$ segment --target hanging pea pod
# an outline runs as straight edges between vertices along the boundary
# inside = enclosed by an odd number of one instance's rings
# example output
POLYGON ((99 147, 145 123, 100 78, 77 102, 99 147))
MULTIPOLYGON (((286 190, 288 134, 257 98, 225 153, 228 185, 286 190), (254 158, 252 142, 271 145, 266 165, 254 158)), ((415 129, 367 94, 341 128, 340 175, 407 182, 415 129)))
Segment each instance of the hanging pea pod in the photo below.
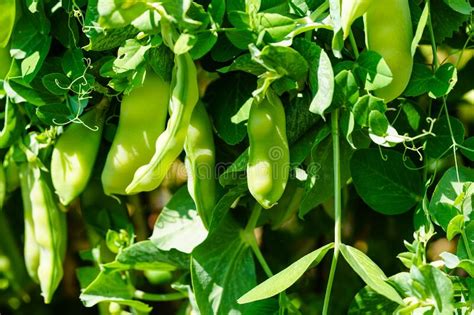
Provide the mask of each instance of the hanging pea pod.
POLYGON ((3 128, 0 132, 0 148, 2 149, 7 148, 15 141, 19 138, 23 129, 22 119, 18 109, 18 105, 11 102, 11 101, 7 96, 6 101, 4 115, 5 113, 3 128))
MULTIPOLYGON (((39 250, 39 260, 37 270, 37 276, 45 303, 50 303, 54 293, 58 286, 63 276, 63 269, 62 264, 64 257, 66 245, 66 237, 65 214, 60 210, 52 192, 41 170, 36 161, 31 161, 22 167, 22 189, 27 192, 22 192, 26 201, 31 207, 31 215, 34 219, 32 228, 35 240, 39 250)), ((35 267, 36 261, 34 260, 29 263, 31 268, 35 267)), ((28 259, 38 259, 29 255, 28 259)))
POLYGON ((0 48, 6 47, 9 41, 14 27, 16 14, 16 0, 2 0, 0 3, 0 26, 1 24, 0 33, 0 48))
POLYGON ((170 117, 166 129, 158 138, 155 145, 155 152, 149 163, 138 168, 134 175, 132 182, 126 187, 126 194, 132 194, 144 191, 150 191, 158 187, 162 182, 174 160, 177 158, 183 149, 188 128, 192 113, 199 97, 196 68, 192 59, 188 53, 175 55, 175 67, 172 82, 172 93, 169 104, 170 117))
POLYGON ((29 177, 29 167, 27 163, 25 163, 20 166, 20 178, 24 217, 24 256, 26 269, 29 275, 35 282, 39 283, 38 274, 38 270, 40 258, 40 248, 36 241, 34 233, 34 222, 32 212, 32 206, 29 194, 32 185, 31 180, 29 177))
POLYGON ((411 75, 413 64, 413 58, 411 54, 411 43, 413 39, 413 35, 410 10, 408 0, 387 0, 385 1, 374 1, 370 6, 364 16, 366 42, 367 48, 380 54, 384 59, 388 65, 392 73, 392 80, 390 84, 382 88, 375 90, 375 95, 383 99, 388 102, 398 97, 404 90, 408 84, 411 75))
POLYGON ((260 205, 265 208, 270 208, 277 203, 284 191, 288 180, 290 167, 289 160, 289 149, 286 132, 286 120, 284 108, 278 96, 270 89, 268 89, 264 99, 259 103, 254 103, 251 108, 247 128, 250 142, 249 151, 249 159, 247 167, 247 182, 250 192, 260 205))
POLYGON ((188 190, 195 203, 198 212, 205 226, 208 227, 211 219, 213 209, 216 202, 216 187, 215 164, 215 151, 212 128, 211 122, 203 104, 198 103, 193 112, 187 134, 185 144, 186 158, 185 162, 188 175, 188 190))
POLYGON ((56 192, 59 197, 62 204, 67 205, 78 196, 84 190, 91 175, 98 152, 100 144, 103 128, 105 111, 107 107, 108 101, 104 100, 91 110, 81 116, 82 124, 76 123, 69 126, 59 138, 53 150, 51 162, 51 172, 52 182, 56 192), (77 145, 80 141, 81 145, 77 145))
POLYGON ((10 55, 10 50, 8 46, 4 48, 0 47, 0 80, 4 80, 9 72, 12 61, 12 59, 10 55))
POLYGON ((373 2, 373 0, 342 0, 341 7, 341 21, 343 32, 343 36, 345 40, 349 35, 351 26, 354 21, 365 13, 373 2))
POLYGON ((132 180, 135 172, 140 166, 146 164, 152 157, 155 151, 155 143, 158 137, 165 128, 167 115, 170 90, 170 85, 157 75, 149 71, 146 76, 143 86, 134 90, 128 95, 124 96, 122 102, 120 110, 120 117, 117 130, 102 173, 102 182, 105 194, 126 194, 125 189, 132 180))

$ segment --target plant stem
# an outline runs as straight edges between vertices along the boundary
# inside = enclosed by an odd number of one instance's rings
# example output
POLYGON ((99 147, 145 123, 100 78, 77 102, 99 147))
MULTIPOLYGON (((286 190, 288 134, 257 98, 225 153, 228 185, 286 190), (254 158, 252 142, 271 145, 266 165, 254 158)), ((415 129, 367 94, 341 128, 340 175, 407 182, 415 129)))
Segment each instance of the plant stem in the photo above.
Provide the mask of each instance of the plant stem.
POLYGON ((341 222, 342 217, 341 210, 342 206, 341 197, 340 160, 339 131, 338 121, 339 119, 339 109, 336 109, 332 114, 331 118, 333 146, 334 188, 334 205, 335 209, 334 242, 334 251, 331 266, 329 277, 324 300, 323 310, 322 314, 327 315, 336 268, 339 254, 339 249, 341 242, 341 222))
POLYGON ((149 301, 163 302, 166 301, 173 301, 183 299, 188 297, 182 293, 179 292, 175 293, 161 294, 147 293, 140 290, 136 290, 134 293, 134 297, 138 299, 149 301))
POLYGON ((462 235, 463 242, 466 248, 466 252, 468 256, 469 260, 473 260, 473 258, 470 247, 470 242, 464 230, 461 231, 461 237, 462 235))
POLYGON ((352 30, 351 30, 349 34, 349 37, 350 43, 356 60, 359 56, 359 53, 357 45, 352 30))
POLYGON ((429 10, 430 11, 428 15, 428 23, 430 34, 430 38, 432 46, 433 60, 433 70, 435 70, 437 69, 439 65, 437 53, 437 49, 434 32, 433 29, 431 17, 431 2, 428 0, 429 10))

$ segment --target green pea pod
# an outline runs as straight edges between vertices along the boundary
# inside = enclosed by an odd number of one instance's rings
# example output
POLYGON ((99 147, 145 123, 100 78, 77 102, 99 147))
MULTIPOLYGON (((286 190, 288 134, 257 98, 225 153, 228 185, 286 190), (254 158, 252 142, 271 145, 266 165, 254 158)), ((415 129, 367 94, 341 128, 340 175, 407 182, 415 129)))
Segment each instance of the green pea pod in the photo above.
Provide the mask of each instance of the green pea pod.
POLYGON ((37 272, 38 278, 45 303, 50 303, 54 293, 58 286, 63 276, 63 269, 62 264, 64 257, 66 241, 65 226, 65 214, 59 208, 55 200, 52 192, 41 170, 34 161, 27 164, 26 174, 27 178, 27 184, 29 188, 28 195, 31 205, 31 213, 34 220, 34 236, 39 249, 39 262, 37 272))
POLYGON ((29 275, 35 282, 39 283, 38 274, 38 270, 40 259, 40 248, 36 241, 34 233, 34 222, 32 212, 32 206, 29 194, 32 185, 31 178, 29 178, 29 167, 27 163, 25 163, 20 166, 20 178, 24 217, 24 255, 26 268, 29 275))
POLYGON ((354 21, 365 13, 373 2, 373 0, 342 0, 341 7, 341 21, 343 32, 343 36, 345 40, 349 35, 351 26, 354 21))
POLYGON ((172 93, 169 104, 170 117, 166 129, 158 138, 155 145, 155 152, 149 163, 138 168, 134 175, 132 182, 126 187, 126 194, 132 194, 144 191, 150 191, 158 187, 162 182, 174 160, 177 158, 183 149, 188 128, 192 113, 199 97, 196 68, 192 59, 188 53, 175 55, 175 67, 172 82, 172 93))
POLYGON ((18 110, 18 105, 13 103, 6 97, 5 114, 3 129, 0 132, 0 149, 8 148, 12 143, 18 139, 21 134, 23 127, 21 121, 21 116, 18 110))
POLYGON ((59 197, 62 204, 67 205, 73 200, 80 195, 85 188, 92 173, 93 168, 98 152, 100 144, 103 128, 105 109, 105 105, 100 104, 80 117, 84 124, 71 124, 60 136, 53 150, 51 162, 51 172, 52 180, 56 193, 59 197))
POLYGON ((203 104, 198 103, 193 112, 187 134, 185 145, 186 158, 185 162, 188 175, 188 190, 195 203, 198 212, 205 226, 208 227, 211 219, 213 209, 216 202, 216 188, 215 165, 215 150, 213 138, 212 126, 208 115, 203 104))
POLYGON ((380 54, 387 63, 392 73, 393 78, 390 84, 374 91, 376 96, 383 98, 387 102, 399 97, 405 89, 409 81, 411 75, 413 64, 413 58, 411 54, 411 44, 413 37, 411 18, 408 0, 386 0, 384 1, 374 1, 365 14, 364 18, 366 41, 367 48, 380 54))
POLYGON ((13 156, 15 148, 13 145, 7 152, 4 159, 3 164, 5 170, 6 190, 9 194, 10 193, 14 191, 18 188, 20 187, 19 168, 15 161, 14 162, 13 156))
POLYGON ((2 211, 4 204, 6 196, 6 176, 5 169, 2 162, 1 164, 0 162, 0 211, 2 211))
POLYGON ((12 33, 15 22, 16 10, 16 0, 2 0, 0 3, 0 26, 1 24, 0 33, 0 48, 6 47, 9 41, 10 37, 12 33))
POLYGON ((12 61, 12 59, 10 55, 10 50, 8 46, 4 48, 0 47, 0 80, 4 80, 9 72, 12 61))
POLYGON ((249 150, 249 160, 247 166, 247 183, 250 192, 260 205, 265 208, 270 208, 277 203, 284 191, 289 177, 289 149, 286 132, 286 120, 284 108, 278 96, 270 89, 268 89, 265 98, 259 103, 253 103, 250 111, 247 128, 250 143, 249 150))
POLYGON ((132 181, 135 171, 141 166, 147 163, 152 157, 155 151, 155 144, 159 136, 165 128, 168 108, 170 89, 169 83, 165 81, 155 74, 149 72, 146 76, 143 86, 133 90, 129 95, 124 96, 121 104, 119 124, 112 145, 108 154, 101 178, 105 193, 109 195, 114 194, 126 194, 125 190, 128 184, 132 181))

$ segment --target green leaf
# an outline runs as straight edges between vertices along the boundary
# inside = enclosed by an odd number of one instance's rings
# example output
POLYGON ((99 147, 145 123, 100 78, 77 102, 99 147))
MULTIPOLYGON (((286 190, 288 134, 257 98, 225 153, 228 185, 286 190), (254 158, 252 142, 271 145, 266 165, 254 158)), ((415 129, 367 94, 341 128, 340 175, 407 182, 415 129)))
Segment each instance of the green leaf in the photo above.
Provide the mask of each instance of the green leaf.
POLYGON ((462 232, 464 228, 464 215, 462 214, 458 214, 460 215, 457 215, 449 221, 446 232, 446 236, 448 240, 452 240, 454 237, 462 232))
POLYGON ((342 244, 341 243, 340 248, 341 253, 347 262, 351 267, 364 281, 368 286, 376 292, 399 304, 404 304, 402 299, 395 289, 387 283, 388 279, 383 272, 369 257, 359 250, 353 247, 342 244))
POLYGON ((239 298, 237 301, 240 304, 248 303, 272 297, 284 291, 295 283, 308 269, 317 265, 324 257, 328 251, 334 247, 334 243, 330 243, 304 256, 286 268, 249 291, 239 298))
POLYGON ((41 78, 43 84, 46 89, 54 95, 63 96, 67 94, 69 90, 68 88, 71 82, 71 81, 68 77, 61 73, 49 73, 41 78))
POLYGON ((469 15, 473 10, 473 8, 469 3, 468 1, 464 0, 443 0, 450 8, 457 12, 465 15, 469 15))
POLYGON ((444 252, 440 254, 441 257, 445 263, 446 267, 450 269, 460 268, 466 271, 470 276, 470 277, 474 277, 474 262, 473 260, 465 259, 459 259, 459 257, 451 253, 447 252, 444 252))
POLYGON ((474 182, 474 170, 464 167, 458 167, 458 173, 455 167, 452 167, 445 172, 437 184, 432 196, 429 206, 429 212, 433 218, 434 222, 438 224, 446 231, 449 223, 455 216, 462 212, 461 205, 456 205, 455 202, 459 195, 463 193, 464 185, 465 182, 474 182))
POLYGON ((130 268, 138 270, 167 270, 172 271, 178 269, 188 270, 190 260, 188 255, 173 249, 168 251, 160 249, 153 241, 145 240, 134 244, 128 247, 118 254, 115 262, 105 265, 109 269, 130 269, 130 268))
POLYGON ((375 110, 381 113, 385 113, 386 109, 386 105, 382 99, 375 97, 371 95, 364 95, 358 99, 354 106, 352 111, 354 115, 355 123, 356 121, 361 127, 365 127, 369 126, 369 113, 375 110))
POLYGON ((131 4, 126 0, 116 0, 112 1, 106 0, 98 0, 97 5, 97 10, 100 16, 99 22, 102 27, 111 28, 118 28, 123 27, 129 24, 144 13, 148 9, 145 2, 136 2, 131 4))
POLYGON ((118 53, 117 59, 113 62, 113 70, 117 73, 123 73, 131 70, 135 70, 140 64, 144 62, 146 53, 152 46, 148 45, 143 46, 141 43, 134 39, 131 39, 126 41, 125 45, 119 48, 118 53))
POLYGON ((395 313, 395 311, 399 305, 374 291, 370 287, 366 286, 358 292, 352 301, 349 308, 348 315, 354 315, 365 314, 369 315, 373 314, 382 315, 391 315, 395 313))
POLYGON ((4 87, 7 94, 16 103, 20 103, 27 102, 32 104, 38 106, 49 104, 55 104, 62 103, 63 99, 46 91, 34 89, 26 83, 21 80, 13 79, 4 82, 4 87))
POLYGON ((378 212, 388 215, 400 214, 406 212, 422 199, 423 187, 419 171, 414 170, 414 164, 400 153, 392 150, 362 149, 355 152, 352 156, 350 164, 350 168, 354 185, 359 195, 371 208, 378 212))
POLYGON ((415 63, 413 69, 411 78, 405 91, 404 90, 404 95, 409 96, 418 96, 427 93, 432 98, 438 98, 449 93, 457 82, 457 71, 454 65, 447 63, 440 66, 434 74, 427 66, 415 63))
POLYGON ((173 196, 163 209, 155 224, 152 235, 150 239, 159 249, 164 250, 176 249, 185 253, 191 253, 195 247, 202 243, 207 236, 207 231, 202 222, 198 214, 193 200, 189 194, 185 185, 173 194, 173 196))
POLYGON ((247 183, 245 182, 233 187, 222 196, 217 203, 214 208, 212 212, 212 216, 211 221, 209 227, 209 231, 212 232, 218 227, 220 223, 226 216, 229 210, 234 203, 247 192, 247 183))
POLYGON ((209 104, 209 112, 212 117, 218 135, 227 143, 232 145, 240 143, 244 139, 247 134, 247 130, 245 120, 234 121, 234 116, 238 114, 241 108, 252 95, 252 91, 256 88, 256 81, 252 76, 241 73, 233 73, 222 77, 210 84, 203 101, 209 104))
POLYGON ((376 52, 372 51, 365 51, 359 55, 354 72, 366 90, 370 91, 378 89, 387 86, 392 80, 392 74, 389 67, 381 55, 376 52))
POLYGON ((266 45, 262 50, 259 56, 263 61, 266 66, 271 68, 275 70, 279 74, 288 76, 296 81, 305 79, 309 68, 307 62, 300 53, 299 53, 294 49, 289 47, 279 46, 274 46, 266 45))
POLYGON ((195 248, 192 254, 191 269, 191 275, 196 301, 202 314, 248 314, 252 312, 253 304, 249 305, 239 305, 236 301, 241 295, 256 285, 256 280, 255 267, 250 248, 242 238, 243 231, 239 225, 228 215, 202 244, 195 248))
POLYGON ((81 293, 80 298, 86 307, 90 307, 102 302, 114 302, 132 307, 141 312, 150 312, 153 308, 142 302, 134 300, 133 301, 135 289, 130 282, 129 277, 124 277, 118 272, 109 272, 101 271, 95 280, 86 287, 81 293))
MULTIPOLYGON (((469 20, 470 15, 465 15, 458 12, 454 10, 443 1, 434 1, 430 3, 430 12, 433 29, 433 32, 435 37, 436 43, 440 44, 447 38, 452 37, 455 32, 459 30, 462 25, 469 20)), ((425 39, 429 41, 429 33, 425 33, 425 39)))
POLYGON ((474 137, 472 137, 465 139, 465 140, 462 144, 465 148, 469 148, 467 149, 461 148, 461 153, 467 158, 471 161, 474 161, 474 137))
POLYGON ((230 65, 219 69, 219 72, 224 73, 235 71, 242 71, 258 76, 264 73, 267 70, 263 66, 257 63, 253 60, 251 55, 247 53, 240 56, 234 59, 230 65))
POLYGON ((452 140, 452 136, 457 143, 463 143, 465 130, 463 125, 461 121, 456 118, 449 116, 449 124, 447 116, 442 116, 435 124, 432 131, 436 136, 431 136, 426 140, 425 151, 426 155, 434 159, 439 159, 453 154, 452 146, 454 145, 452 140))
POLYGON ((388 120, 384 114, 377 110, 371 110, 369 114, 369 124, 370 132, 378 136, 382 136, 386 135, 389 125, 389 124, 388 120))
POLYGON ((351 108, 357 101, 359 97, 359 89, 355 78, 351 71, 343 70, 337 74, 335 78, 335 87, 333 99, 332 104, 335 108, 343 107, 343 106, 351 108))

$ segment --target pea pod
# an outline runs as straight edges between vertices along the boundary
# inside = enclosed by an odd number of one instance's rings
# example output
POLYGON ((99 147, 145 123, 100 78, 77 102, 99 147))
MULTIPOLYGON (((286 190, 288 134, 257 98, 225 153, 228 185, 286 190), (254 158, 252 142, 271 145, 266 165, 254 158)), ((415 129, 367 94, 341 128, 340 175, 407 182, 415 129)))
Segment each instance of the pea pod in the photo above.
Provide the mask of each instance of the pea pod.
POLYGON ((5 79, 10 69, 12 59, 10 55, 10 50, 8 46, 4 48, 0 47, 0 80, 1 80, 5 79))
POLYGON ((0 29, 0 47, 5 48, 8 43, 14 27, 16 14, 16 0, 2 0, 0 3, 0 25, 2 26, 0 29))
POLYGON ((135 173, 132 182, 126 187, 126 193, 131 194, 146 191, 151 191, 160 185, 173 162, 179 155, 183 149, 188 128, 192 113, 199 97, 196 68, 192 59, 188 53, 175 55, 175 67, 173 72, 172 87, 172 92, 169 104, 170 117, 166 129, 158 138, 155 144, 155 152, 149 163, 139 167, 135 173))
POLYGON ((341 21, 343 32, 343 37, 346 38, 348 37, 350 32, 350 28, 353 22, 358 18, 362 16, 367 11, 371 4, 372 4, 373 0, 342 0, 341 7, 341 21))
POLYGON ((60 136, 53 150, 51 162, 51 169, 52 182, 56 192, 59 197, 62 204, 67 205, 78 196, 84 190, 91 175, 98 152, 102 134, 103 128, 105 109, 105 101, 81 116, 82 124, 71 124, 60 136), (81 145, 77 145, 80 141, 81 145))
POLYGON ((37 275, 41 290, 45 303, 50 303, 54 293, 58 286, 63 276, 63 269, 62 264, 64 257, 66 244, 65 221, 65 214, 59 209, 52 192, 41 170, 35 161, 33 161, 22 167, 22 181, 25 180, 25 185, 22 189, 26 186, 26 193, 22 192, 31 205, 31 214, 34 219, 33 225, 34 237, 39 249, 39 261, 37 271, 37 275))
POLYGON ((36 241, 34 234, 34 222, 32 212, 32 206, 29 194, 32 185, 31 180, 29 177, 28 163, 25 163, 20 166, 20 178, 24 217, 24 255, 26 268, 29 275, 35 282, 39 283, 38 274, 38 270, 40 259, 40 248, 36 241))
POLYGON ((188 175, 188 190, 195 203, 198 212, 205 226, 208 227, 211 219, 213 209, 216 202, 215 162, 215 150, 213 138, 212 126, 208 115, 203 104, 199 102, 193 112, 187 134, 185 144, 186 158, 185 162, 188 175))
POLYGON ((250 142, 249 151, 249 160, 247 166, 247 182, 250 192, 260 205, 265 208, 270 208, 277 203, 284 191, 289 177, 289 148, 286 133, 286 120, 283 106, 278 96, 269 88, 264 99, 259 103, 253 103, 250 112, 247 128, 250 142))
POLYGON ((154 145, 158 137, 165 128, 170 90, 170 85, 154 73, 149 72, 146 76, 143 86, 134 90, 128 95, 124 96, 122 102, 120 110, 120 115, 118 127, 102 173, 102 182, 105 194, 126 194, 125 190, 128 184, 132 181, 134 173, 140 166, 145 164, 152 158, 155 149, 154 145))
POLYGON ((388 102, 398 97, 403 92, 407 85, 411 75, 413 64, 413 58, 411 54, 411 44, 413 37, 411 18, 408 0, 388 0, 384 1, 373 1, 364 16, 366 42, 367 48, 380 54, 387 63, 392 73, 392 80, 390 84, 382 88, 375 90, 375 95, 382 98, 388 102))

